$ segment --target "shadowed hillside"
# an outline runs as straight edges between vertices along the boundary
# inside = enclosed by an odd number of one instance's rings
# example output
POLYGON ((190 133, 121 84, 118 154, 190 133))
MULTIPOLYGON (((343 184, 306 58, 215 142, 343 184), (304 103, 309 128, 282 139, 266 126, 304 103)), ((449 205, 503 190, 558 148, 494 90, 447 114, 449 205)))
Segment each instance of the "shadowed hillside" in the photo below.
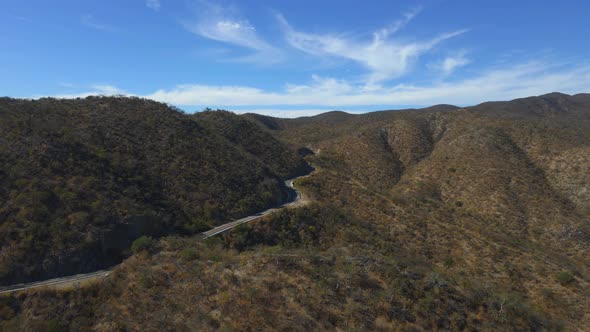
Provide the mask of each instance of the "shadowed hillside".
POLYGON ((197 113, 192 117, 211 132, 217 133, 228 139, 232 143, 239 146, 249 154, 260 160, 274 172, 283 178, 291 178, 301 174, 305 174, 309 171, 308 166, 299 156, 294 149, 290 149, 286 144, 274 138, 271 133, 266 130, 262 130, 256 123, 244 117, 226 111, 218 110, 216 111, 206 111, 197 113))
POLYGON ((304 170, 305 165, 295 152, 250 122, 230 114, 213 112, 192 118, 163 104, 135 98, 112 98, 90 97, 85 99, 69 100, 44 99, 31 101, 4 98, 0 100, 0 236, 0 281, 4 284, 95 270, 118 262, 127 252, 131 242, 142 235, 157 236, 174 233, 193 233, 231 219, 246 215, 280 203, 286 194, 282 179, 304 170))

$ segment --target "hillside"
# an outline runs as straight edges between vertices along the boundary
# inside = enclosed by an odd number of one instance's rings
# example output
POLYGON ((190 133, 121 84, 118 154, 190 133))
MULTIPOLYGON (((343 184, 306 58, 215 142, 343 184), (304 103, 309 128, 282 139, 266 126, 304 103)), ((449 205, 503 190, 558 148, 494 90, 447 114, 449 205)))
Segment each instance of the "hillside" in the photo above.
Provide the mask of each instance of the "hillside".
POLYGON ((160 103, 134 98, 112 98, 90 97, 85 99, 69 100, 43 99, 32 101, 5 98, 0 100, 0 236, 0 285, 96 270, 118 263, 127 254, 131 242, 142 235, 157 236, 177 233, 190 234, 231 219, 246 215, 280 203, 286 194, 282 179, 304 170, 304 163, 295 152, 244 119, 229 114, 191 117, 160 103), (241 135, 240 130, 246 130, 250 140, 237 142, 233 132, 241 135), (258 157, 257 151, 265 151, 266 156, 258 157), (233 130, 224 130, 223 126, 234 126, 233 130))
POLYGON ((285 210, 238 228, 221 237, 204 241, 190 237, 166 236, 151 248, 126 259, 105 281, 82 289, 43 291, 0 298, 0 326, 6 329, 119 330, 373 330, 430 331, 434 330, 533 331, 583 330, 590 325, 590 128, 590 95, 553 94, 504 102, 492 102, 464 108, 444 104, 421 110, 383 111, 357 115, 335 112, 300 119, 280 119, 251 114, 239 117, 222 111, 192 115, 202 130, 220 132, 246 156, 259 155, 273 173, 284 174, 287 163, 273 162, 273 155, 289 161, 293 153, 262 153, 265 149, 285 143, 265 143, 263 151, 252 147, 249 139, 256 136, 265 141, 275 137, 295 148, 307 147, 317 153, 306 157, 318 171, 296 184, 314 203, 301 208, 285 210))
MULTIPOLYGON (((586 94, 571 96, 557 93, 505 102, 486 103, 472 107, 435 111, 394 111, 380 112, 380 117, 374 121, 375 112, 359 116, 354 130, 350 123, 332 127, 325 138, 310 143, 315 150, 323 151, 315 162, 330 176, 324 176, 314 188, 317 197, 327 197, 350 209, 351 213, 389 233, 391 240, 421 256, 465 282, 487 284, 493 288, 513 292, 557 317, 576 326, 586 326, 590 319, 586 309, 590 304, 588 289, 590 278, 590 172, 590 100, 586 94), (570 274, 573 281, 564 286, 556 279, 570 274)), ((308 132, 318 132, 312 120, 309 125, 276 133, 289 140, 302 141, 308 132)), ((285 120, 287 129, 291 120, 285 120)))
POLYGON ((283 178, 291 178, 309 172, 309 166, 299 157, 294 148, 290 148, 283 143, 275 138, 269 131, 261 129, 254 121, 250 121, 247 117, 243 117, 223 110, 198 112, 193 115, 193 119, 210 131, 220 134, 234 144, 239 146, 248 153, 254 157, 258 158, 274 172, 283 178))

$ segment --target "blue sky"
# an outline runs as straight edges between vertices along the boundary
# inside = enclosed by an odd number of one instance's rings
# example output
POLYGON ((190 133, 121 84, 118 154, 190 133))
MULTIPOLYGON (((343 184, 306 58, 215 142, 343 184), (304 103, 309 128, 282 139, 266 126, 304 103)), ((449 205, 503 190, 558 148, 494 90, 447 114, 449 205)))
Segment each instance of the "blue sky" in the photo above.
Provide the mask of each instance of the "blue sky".
POLYGON ((313 114, 336 109, 355 112, 426 106, 442 103, 464 106, 491 100, 503 100, 558 91, 568 93, 590 92, 590 25, 586 19, 590 10, 590 1, 454 1, 450 0, 410 1, 303 1, 105 0, 101 1, 63 0, 2 0, 0 7, 0 31, 2 43, 0 50, 0 95, 29 98, 45 96, 68 97, 120 94, 141 96, 172 104, 190 112, 209 107, 290 117, 313 114))

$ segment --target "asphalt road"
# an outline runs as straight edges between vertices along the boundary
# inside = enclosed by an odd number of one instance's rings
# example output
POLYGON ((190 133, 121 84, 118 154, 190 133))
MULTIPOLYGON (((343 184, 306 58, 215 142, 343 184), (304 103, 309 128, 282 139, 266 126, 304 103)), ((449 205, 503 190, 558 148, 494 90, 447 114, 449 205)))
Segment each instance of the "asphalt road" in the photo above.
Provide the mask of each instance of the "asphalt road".
POLYGON ((275 208, 268 209, 264 211, 251 216, 246 217, 241 219, 218 226, 208 231, 202 233, 203 239, 205 239, 224 232, 229 230, 237 226, 251 221, 256 220, 283 208, 295 205, 299 203, 301 199, 301 195, 299 191, 294 187, 294 181, 299 178, 305 177, 310 175, 303 176, 292 179, 285 181, 286 186, 294 191, 296 197, 293 197, 291 202, 286 203, 279 207, 275 208))
POLYGON ((109 270, 101 270, 90 273, 63 277, 51 279, 43 281, 19 284, 14 285, 5 287, 0 287, 0 294, 5 294, 36 288, 53 286, 60 285, 64 286, 69 285, 74 285, 78 283, 92 279, 97 279, 106 277, 110 275, 111 271, 109 270))
MULTIPOLYGON (((84 281, 89 281, 93 279, 98 279, 108 277, 112 271, 109 270, 102 270, 89 273, 68 276, 41 281, 13 285, 4 287, 0 287, 0 294, 7 294, 42 287, 62 287, 79 284, 84 281)), ((307 175, 298 177, 285 181, 286 186, 292 189, 296 197, 292 197, 292 201, 284 204, 280 207, 268 209, 262 212, 224 224, 202 233, 202 237, 205 239, 229 230, 241 224, 256 220, 275 211, 300 204, 302 199, 301 193, 294 187, 294 181, 299 178, 303 178, 311 175, 311 173, 307 175)))

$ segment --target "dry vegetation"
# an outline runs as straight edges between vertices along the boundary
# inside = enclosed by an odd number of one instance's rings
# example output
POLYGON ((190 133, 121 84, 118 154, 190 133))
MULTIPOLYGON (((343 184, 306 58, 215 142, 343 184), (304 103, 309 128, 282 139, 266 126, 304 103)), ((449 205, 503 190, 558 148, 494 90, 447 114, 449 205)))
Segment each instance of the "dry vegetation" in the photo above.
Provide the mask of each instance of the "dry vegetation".
POLYGON ((296 146, 307 146, 320 153, 308 158, 319 171, 297 183, 314 203, 300 208, 283 211, 238 228, 223 237, 207 240, 169 236, 126 260, 105 283, 78 290, 25 294, 0 298, 0 327, 10 330, 171 330, 397 330, 401 331, 460 330, 583 330, 590 325, 590 208, 588 199, 590 184, 590 96, 554 94, 506 102, 484 104, 464 109, 443 105, 419 111, 394 111, 356 115, 334 112, 315 117, 287 120, 251 115, 245 116, 296 146))
POLYGON ((283 180, 288 176, 304 172, 306 165, 296 152, 261 130, 255 131, 256 124, 226 112, 208 113, 190 116, 163 104, 137 98, 90 97, 83 99, 70 100, 42 99, 34 101, 0 98, 0 222, 0 285, 4 285, 96 270, 118 263, 126 256, 132 241, 143 235, 156 237, 176 233, 190 234, 204 230, 212 226, 280 203, 288 196, 283 180), (237 129, 252 138, 236 140, 231 129, 237 129), (264 151, 269 155, 258 157, 257 151, 264 151))

